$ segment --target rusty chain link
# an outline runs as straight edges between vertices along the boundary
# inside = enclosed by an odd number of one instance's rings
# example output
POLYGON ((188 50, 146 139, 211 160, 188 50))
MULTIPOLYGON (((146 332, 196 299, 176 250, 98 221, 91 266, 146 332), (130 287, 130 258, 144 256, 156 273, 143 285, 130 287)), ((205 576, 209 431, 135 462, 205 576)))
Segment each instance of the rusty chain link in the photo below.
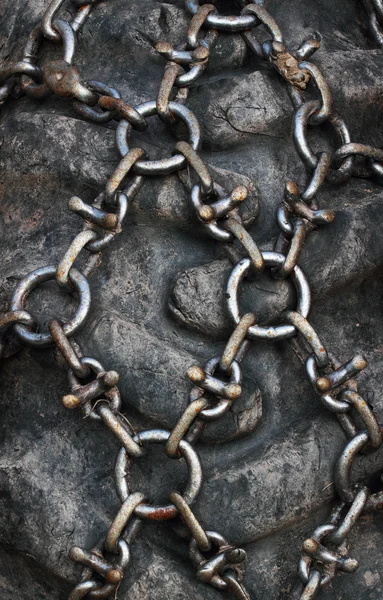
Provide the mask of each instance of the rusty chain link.
MULTIPOLYGON (((68 557, 83 567, 80 581, 70 595, 69 600, 114 598, 130 561, 130 548, 143 520, 169 520, 179 515, 190 533, 189 553, 200 580, 222 590, 228 590, 239 600, 250 598, 243 584, 245 551, 230 544, 220 533, 204 529, 191 508, 203 485, 202 467, 194 446, 206 426, 226 413, 243 392, 241 362, 253 339, 284 340, 298 336, 306 350, 305 366, 307 377, 326 408, 335 413, 349 440, 335 467, 334 482, 341 501, 326 523, 316 528, 312 536, 304 541, 299 570, 301 585, 300 600, 312 599, 340 571, 352 573, 359 563, 347 555, 345 540, 363 511, 383 508, 383 491, 372 493, 365 487, 350 484, 352 463, 360 451, 374 451, 382 445, 382 430, 371 408, 358 393, 355 376, 368 365, 363 356, 357 355, 341 366, 329 353, 309 320, 311 297, 310 285, 298 262, 305 240, 315 228, 331 224, 336 215, 331 208, 319 208, 317 194, 325 181, 341 184, 359 172, 354 157, 363 157, 365 173, 383 183, 383 150, 353 142, 344 120, 334 111, 330 88, 322 71, 310 59, 320 46, 318 39, 305 39, 294 52, 285 47, 282 30, 261 2, 244 1, 240 15, 221 16, 213 4, 185 0, 185 10, 191 15, 185 43, 175 48, 166 41, 157 42, 155 50, 167 60, 157 98, 134 107, 128 104, 115 89, 99 81, 84 81, 75 66, 76 36, 93 7, 93 0, 83 3, 69 22, 56 18, 65 0, 53 0, 26 42, 21 60, 0 65, 0 104, 4 103, 18 85, 20 92, 39 99, 51 94, 71 99, 75 110, 83 117, 98 123, 119 120, 115 138, 121 159, 92 206, 72 196, 68 208, 84 220, 84 226, 55 265, 42 267, 25 276, 14 290, 9 312, 0 318, 0 355, 5 351, 7 329, 12 328, 24 343, 39 347, 53 345, 60 351, 68 366, 69 393, 61 399, 65 409, 80 409, 85 416, 103 423, 121 443, 115 466, 116 488, 122 505, 103 539, 89 551, 73 546, 68 557), (203 367, 193 364, 186 373, 193 385, 181 416, 171 431, 156 429, 136 432, 122 413, 117 371, 106 371, 97 359, 85 356, 72 337, 83 324, 91 308, 91 290, 88 279, 101 262, 102 254, 124 227, 130 205, 146 177, 179 172, 187 166, 194 170, 198 182, 190 188, 190 200, 202 225, 215 241, 240 251, 243 257, 233 268, 226 288, 227 306, 234 329, 221 355, 210 358, 203 367), (199 154, 201 139, 200 124, 186 104, 189 90, 205 70, 220 32, 240 33, 256 59, 270 64, 287 84, 293 107, 293 142, 308 174, 307 187, 301 191, 293 180, 286 183, 283 203, 276 214, 280 232, 273 251, 261 251, 247 229, 250 223, 241 216, 240 207, 249 193, 243 185, 228 191, 217 183, 199 154), (168 505, 154 506, 139 492, 132 493, 127 478, 130 460, 144 456, 147 443, 162 444, 169 459, 184 458, 190 476, 184 492, 170 491, 168 505), (258 324, 254 313, 241 314, 238 297, 241 282, 247 277, 260 277, 267 267, 276 279, 290 279, 297 292, 296 310, 282 311, 279 323, 273 326, 258 324), (50 279, 77 298, 78 308, 68 322, 52 319, 45 333, 25 306, 31 290, 50 279), (131 128, 143 133, 148 127, 148 117, 157 115, 168 126, 180 121, 186 126, 188 139, 176 143, 173 156, 154 161, 140 148, 130 148, 131 128), (340 142, 333 152, 314 153, 309 142, 309 130, 330 123, 340 142), (62 59, 37 64, 39 47, 44 40, 62 46, 62 59), (263 27, 271 38, 261 44, 257 39, 257 27, 263 27), (315 93, 316 100, 305 99, 306 88, 315 93)), ((383 3, 379 0, 363 0, 375 41, 383 47, 383 3)))

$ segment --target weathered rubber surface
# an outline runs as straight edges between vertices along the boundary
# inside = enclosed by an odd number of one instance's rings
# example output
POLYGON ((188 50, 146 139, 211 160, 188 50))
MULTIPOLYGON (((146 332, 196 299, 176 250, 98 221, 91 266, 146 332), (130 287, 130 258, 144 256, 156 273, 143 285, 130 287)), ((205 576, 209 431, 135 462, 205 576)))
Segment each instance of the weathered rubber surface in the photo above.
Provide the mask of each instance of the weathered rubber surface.
MULTIPOLYGON (((220 245, 203 234, 178 176, 148 180, 135 201, 123 232, 104 255, 103 264, 91 281, 93 313, 78 338, 87 353, 120 373, 125 412, 138 429, 154 426, 172 427, 183 410, 190 386, 185 375, 187 368, 220 353, 232 325, 225 311, 224 286, 231 267, 220 245)), ((245 395, 225 418, 208 429, 200 449, 206 480, 195 510, 206 528, 216 530, 248 551, 246 583, 254 600, 285 600, 294 586, 301 543, 328 516, 333 496, 332 468, 346 440, 333 416, 328 414, 306 380, 303 367, 288 342, 272 345, 257 341, 243 363, 245 395)), ((0 587, 2 600, 65 600, 80 571, 65 557, 73 544, 88 548, 104 534, 119 506, 114 490, 113 463, 118 445, 101 425, 83 421, 78 413, 65 412, 60 400, 68 390, 65 367, 54 351, 25 349, 4 361, 1 374, 0 533, 0 587)), ((1 229, 0 310, 6 310, 15 284, 32 269, 57 262, 83 223, 66 208, 72 194, 91 201, 99 193, 117 162, 113 128, 83 121, 66 100, 51 98, 41 102, 25 98, 9 101, 0 115, 0 225, 1 229)), ((250 231, 263 248, 271 248, 277 233, 274 215, 287 179, 304 180, 304 170, 293 149, 290 135, 292 107, 278 75, 249 54, 240 36, 221 35, 209 69, 190 95, 190 106, 200 120, 204 138, 203 156, 227 189, 238 182, 250 186, 249 214, 260 214, 250 231)), ((312 321, 332 355, 344 361, 360 350, 367 358, 370 366, 359 378, 361 392, 382 418, 383 406, 382 236, 383 190, 373 182, 354 179, 342 188, 324 187, 319 202, 338 211, 335 223, 312 234, 302 253, 301 264, 313 287, 312 321)), ((366 16, 359 1, 273 0, 267 5, 282 27, 288 47, 295 48, 313 29, 322 32, 322 47, 314 58, 329 78, 337 110, 343 114, 356 141, 382 146, 382 55, 369 39, 366 16)), ((152 47, 160 38, 176 42, 183 38, 187 23, 182 1, 112 0, 97 5, 80 36, 76 63, 84 79, 97 79, 114 86, 131 105, 155 98, 165 63, 152 47)), ((219 592, 196 581, 184 541, 179 541, 168 525, 146 525, 132 548, 133 562, 118 598, 173 599, 219 599, 219 592)), ((365 514, 350 536, 350 554, 361 562, 356 574, 338 576, 319 598, 380 600, 383 596, 382 514, 365 514)), ((185 466, 165 458, 157 449, 133 465, 131 490, 147 492, 152 500, 163 500, 169 491, 185 482, 185 466)), ((41 0, 1 0, 0 57, 17 56, 18 43, 40 19, 47 2, 41 0)), ((255 310, 260 321, 295 303, 290 288, 266 278, 247 286, 242 305, 255 310)), ((42 322, 71 313, 67 297, 49 286, 40 289, 28 304, 42 322)), ((149 132, 133 135, 134 145, 142 145, 153 158, 171 154, 174 141, 159 120, 151 118, 149 132)), ((378 473, 383 467, 383 450, 355 470, 360 479, 378 473)))

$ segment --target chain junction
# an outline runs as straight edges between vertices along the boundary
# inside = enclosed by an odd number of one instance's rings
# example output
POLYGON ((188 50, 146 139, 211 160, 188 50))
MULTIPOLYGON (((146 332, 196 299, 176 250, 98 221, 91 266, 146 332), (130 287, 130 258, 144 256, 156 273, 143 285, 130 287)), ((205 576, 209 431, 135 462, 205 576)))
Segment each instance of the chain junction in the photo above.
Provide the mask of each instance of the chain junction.
MULTIPOLYGON (((298 338, 305 351, 306 376, 325 407, 335 414, 349 441, 335 466, 334 483, 340 500, 325 524, 321 525, 303 542, 298 581, 292 597, 307 600, 317 597, 322 587, 330 583, 338 572, 353 573, 358 567, 358 561, 348 556, 347 537, 362 513, 383 508, 383 490, 374 493, 362 484, 351 484, 352 464, 359 453, 375 452, 383 443, 383 430, 367 402, 359 395, 356 377, 368 364, 359 353, 342 365, 329 353, 310 322, 311 292, 308 280, 298 263, 303 245, 312 231, 331 225, 336 216, 331 208, 320 208, 317 196, 324 182, 344 184, 354 175, 372 178, 383 184, 383 150, 354 142, 343 118, 335 111, 326 77, 311 58, 321 45, 317 38, 308 39, 292 51, 285 47, 282 30, 262 2, 241 1, 240 15, 221 15, 214 4, 185 0, 185 10, 191 16, 184 43, 176 47, 163 40, 155 48, 166 62, 157 98, 132 107, 115 88, 99 81, 84 81, 75 64, 77 35, 93 8, 95 1, 72 2, 79 7, 70 21, 57 17, 65 0, 53 0, 38 25, 32 30, 19 61, 0 64, 0 105, 10 96, 26 95, 42 99, 52 94, 71 100, 76 111, 84 118, 100 124, 117 121, 116 142, 120 161, 92 205, 75 196, 69 200, 69 209, 83 220, 83 226, 56 265, 41 267, 26 275, 15 288, 8 312, 0 317, 0 357, 6 349, 8 328, 12 328, 24 343, 37 347, 56 346, 68 364, 68 393, 61 399, 64 407, 104 424, 122 445, 115 463, 116 490, 122 505, 102 540, 89 550, 72 547, 68 558, 82 566, 80 578, 68 600, 115 598, 129 564, 131 547, 143 521, 171 520, 180 515, 185 528, 173 528, 189 545, 189 554, 198 579, 241 600, 250 600, 243 582, 246 551, 231 544, 221 533, 208 530, 208 524, 201 524, 191 508, 203 485, 203 471, 195 446, 206 426, 223 416, 242 394, 242 361, 251 343, 259 339, 277 341, 298 338), (91 275, 99 267, 103 253, 123 229, 131 204, 147 177, 180 173, 187 167, 193 170, 197 182, 190 186, 190 201, 202 226, 214 240, 220 243, 234 263, 226 288, 227 308, 233 327, 222 355, 214 356, 203 365, 191 365, 186 375, 192 383, 186 407, 171 431, 156 429, 135 432, 123 412, 117 371, 107 371, 95 357, 85 356, 73 337, 86 320, 91 308, 91 275), (197 118, 187 106, 189 91, 206 69, 220 34, 240 33, 257 61, 264 61, 280 75, 289 92, 293 108, 293 143, 308 175, 306 188, 300 189, 295 181, 288 181, 276 217, 280 232, 273 251, 262 251, 248 231, 250 223, 242 217, 240 208, 249 194, 243 185, 228 191, 216 182, 199 153, 202 135, 197 118), (148 444, 162 444, 168 459, 184 459, 189 479, 183 492, 169 491, 169 504, 155 505, 140 492, 132 492, 128 481, 129 463, 144 456, 148 444), (246 278, 260 278, 267 268, 276 279, 290 279, 297 296, 296 310, 284 310, 277 325, 261 325, 253 313, 242 313, 239 301, 241 285, 246 278), (77 299, 77 310, 66 323, 54 318, 44 332, 26 305, 32 290, 50 279, 77 299), (132 128, 143 135, 154 115, 170 127, 181 121, 188 139, 177 142, 172 156, 153 161, 142 148, 130 146, 132 128), (313 152, 308 131, 315 127, 325 135, 327 124, 333 129, 339 144, 333 151, 313 152), (62 58, 39 63, 39 49, 43 42, 59 45, 62 58), (263 27, 270 38, 260 44, 256 32, 263 27)), ((383 3, 379 0, 363 0, 376 44, 383 47, 383 3)))

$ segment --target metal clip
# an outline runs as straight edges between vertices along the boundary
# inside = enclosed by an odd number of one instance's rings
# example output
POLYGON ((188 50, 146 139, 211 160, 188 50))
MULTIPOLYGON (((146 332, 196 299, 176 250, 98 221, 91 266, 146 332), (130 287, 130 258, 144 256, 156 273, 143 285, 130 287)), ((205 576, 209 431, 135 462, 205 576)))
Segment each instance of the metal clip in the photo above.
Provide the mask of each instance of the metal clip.
POLYGON ((296 182, 292 181, 288 181, 285 186, 284 198, 286 205, 288 211, 293 213, 297 218, 304 218, 314 225, 323 225, 331 223, 335 218, 335 213, 332 209, 318 210, 312 210, 307 204, 301 200, 296 182))
POLYGON ((312 538, 307 538, 304 542, 302 547, 305 552, 317 560, 327 564, 334 565, 339 570, 349 573, 356 571, 359 565, 357 560, 346 557, 342 557, 331 551, 324 546, 319 542, 312 538))
POLYGON ((227 589, 227 584, 223 578, 223 573, 228 569, 233 570, 240 581, 243 576, 243 570, 241 567, 246 558, 246 552, 242 549, 236 548, 229 544, 225 538, 217 532, 211 531, 206 531, 205 534, 210 544, 214 544, 219 551, 211 558, 207 559, 198 547, 196 540, 193 538, 190 542, 189 551, 189 555, 193 563, 197 568, 197 577, 199 580, 209 584, 218 589, 223 590, 227 589))
POLYGON ((355 357, 337 369, 328 374, 318 378, 316 382, 316 385, 320 393, 326 393, 341 385, 358 374, 361 371, 367 367, 367 360, 361 355, 356 355, 355 357))
POLYGON ((108 583, 117 584, 122 580, 123 576, 122 570, 115 567, 101 556, 100 554, 84 550, 78 547, 74 546, 69 551, 68 555, 69 559, 91 569, 100 575, 103 576, 108 583))
MULTIPOLYGON (((236 399, 241 395, 242 389, 240 383, 234 383, 234 375, 232 375, 229 384, 213 376, 205 368, 205 370, 198 366, 193 366, 188 370, 187 374, 190 380, 199 387, 200 387, 218 396, 232 400, 236 399)), ((221 357, 217 357, 217 366, 221 357)), ((232 364, 236 364, 234 360, 232 364)))
POLYGON ((291 54, 287 51, 285 46, 283 43, 276 41, 269 42, 271 43, 266 42, 263 46, 264 51, 266 51, 270 62, 273 66, 284 79, 294 86, 302 90, 305 90, 310 78, 309 70, 300 68, 298 60, 291 54))
POLYGON ((57 96, 62 97, 76 98, 82 102, 91 105, 95 105, 98 100, 98 96, 87 87, 81 80, 77 69, 64 60, 56 60, 54 61, 49 61, 43 68, 44 80, 46 84, 57 96))
POLYGON ((105 392, 105 396, 110 403, 111 410, 115 413, 119 411, 121 406, 121 399, 119 391, 116 385, 120 376, 114 371, 107 372, 97 360, 89 357, 80 357, 81 364, 89 368, 95 373, 97 378, 93 381, 85 385, 81 385, 79 379, 72 370, 69 370, 68 375, 69 382, 72 393, 63 397, 62 402, 65 408, 74 409, 80 406, 84 409, 85 415, 100 421, 101 417, 92 409, 91 401, 97 399, 105 392))

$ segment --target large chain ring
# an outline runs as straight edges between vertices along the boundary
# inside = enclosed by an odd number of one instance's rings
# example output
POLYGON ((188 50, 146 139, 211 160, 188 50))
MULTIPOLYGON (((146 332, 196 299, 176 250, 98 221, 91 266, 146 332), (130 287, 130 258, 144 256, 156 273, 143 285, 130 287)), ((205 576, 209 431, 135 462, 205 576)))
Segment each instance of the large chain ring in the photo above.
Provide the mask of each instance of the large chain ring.
MULTIPOLYGON (((133 170, 137 173, 143 175, 165 175, 183 169, 187 163, 185 156, 181 154, 176 154, 170 158, 158 160, 138 160, 134 165, 133 170)), ((192 111, 185 106, 175 102, 168 102, 169 109, 172 114, 186 125, 189 135, 189 143, 195 151, 199 151, 201 143, 201 133, 198 121, 192 111)), ((117 148, 123 158, 129 151, 129 140, 132 127, 128 121, 124 119, 119 122, 116 132, 116 138, 117 148)), ((149 101, 135 107, 135 110, 141 114, 144 118, 158 114, 156 101, 149 101)))
MULTIPOLYGON (((72 283, 79 297, 79 305, 73 317, 63 325, 63 330, 66 336, 72 336, 83 323, 88 314, 90 308, 91 298, 89 284, 85 276, 76 269, 71 268, 69 275, 70 282, 72 283)), ((52 266, 48 266, 37 269, 30 273, 23 279, 19 283, 14 292, 11 303, 11 311, 24 309, 25 302, 32 290, 42 283, 49 280, 56 278, 56 267, 52 266)), ((42 347, 54 343, 53 339, 50 333, 37 333, 33 332, 24 325, 18 323, 15 327, 16 332, 23 341, 33 346, 42 347)))
MULTIPOLYGON (((202 468, 198 454, 190 444, 182 439, 179 444, 178 449, 185 460, 189 471, 189 479, 183 497, 188 505, 192 504, 199 494, 202 487, 202 468)), ((173 504, 163 505, 150 505, 143 503, 135 508, 134 512, 137 517, 144 519, 159 521, 172 519, 178 515, 178 510, 173 504)), ((120 498, 121 502, 125 502, 130 492, 125 476, 128 471, 129 457, 126 452, 122 447, 117 456, 115 472, 117 492, 120 498)), ((138 444, 153 443, 157 444, 166 442, 170 436, 170 431, 159 429, 153 429, 141 432, 132 438, 138 444)))
MULTIPOLYGON (((252 264, 250 258, 245 258, 238 263, 231 272, 226 289, 227 295, 228 311, 237 326, 241 318, 240 314, 238 296, 240 284, 251 268, 252 264)), ((311 306, 311 291, 307 280, 302 270, 296 265, 291 273, 291 277, 297 292, 297 306, 296 311, 306 318, 308 317, 311 306)), ((293 337, 296 333, 296 328, 292 325, 284 325, 265 327, 254 325, 248 329, 248 337, 253 338, 259 338, 276 341, 293 337)), ((285 255, 274 252, 262 252, 265 266, 274 267, 281 267, 285 260, 285 255)))

